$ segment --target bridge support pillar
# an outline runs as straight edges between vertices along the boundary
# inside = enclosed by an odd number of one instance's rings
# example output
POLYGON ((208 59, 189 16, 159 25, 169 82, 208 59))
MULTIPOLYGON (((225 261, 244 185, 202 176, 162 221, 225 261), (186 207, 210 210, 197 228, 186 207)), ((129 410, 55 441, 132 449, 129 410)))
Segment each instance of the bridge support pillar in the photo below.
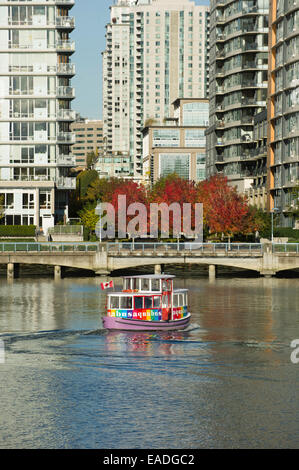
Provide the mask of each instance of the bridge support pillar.
POLYGON ((276 275, 276 272, 272 271, 274 272, 269 271, 269 272, 262 271, 261 273, 260 271, 260 275, 266 278, 270 278, 276 275))
POLYGON ((7 279, 9 280, 14 279, 14 264, 12 263, 8 263, 7 266, 7 279))
POLYGON ((157 274, 161 274, 162 272, 162 265, 158 264, 156 265, 155 265, 154 269, 154 273, 157 274))
POLYGON ((108 276, 112 273, 109 271, 104 269, 100 269, 100 270, 95 271, 95 275, 100 276, 108 276))
POLYGON ((216 266, 214 265, 209 265, 209 280, 211 281, 215 280, 216 276, 216 266))
POLYGON ((60 266, 54 266, 54 279, 56 280, 60 280, 62 277, 62 267, 60 266))

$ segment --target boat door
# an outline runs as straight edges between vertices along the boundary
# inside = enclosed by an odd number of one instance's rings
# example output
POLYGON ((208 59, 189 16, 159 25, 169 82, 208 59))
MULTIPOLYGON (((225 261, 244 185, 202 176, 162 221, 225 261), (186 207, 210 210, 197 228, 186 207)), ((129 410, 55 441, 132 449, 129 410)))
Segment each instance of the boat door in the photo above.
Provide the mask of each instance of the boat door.
POLYGON ((162 297, 162 320, 167 321, 171 319, 171 308, 170 293, 166 292, 163 292, 162 297))

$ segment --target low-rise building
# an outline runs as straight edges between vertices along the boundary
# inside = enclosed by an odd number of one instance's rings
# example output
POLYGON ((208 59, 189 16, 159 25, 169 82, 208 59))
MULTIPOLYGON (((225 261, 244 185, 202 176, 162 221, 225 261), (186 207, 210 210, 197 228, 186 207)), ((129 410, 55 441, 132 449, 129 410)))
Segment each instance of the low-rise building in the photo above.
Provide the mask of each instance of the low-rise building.
POLYGON ((182 178, 195 181, 199 181, 205 179, 206 173, 206 143, 205 132, 208 126, 209 103, 208 99, 199 98, 195 99, 189 98, 179 98, 173 102, 174 110, 174 117, 165 120, 165 125, 156 125, 153 121, 143 129, 143 176, 146 183, 154 184, 157 179, 172 173, 175 173, 182 178))
POLYGON ((86 168, 87 164, 87 154, 92 153, 99 155, 103 152, 103 124, 101 120, 96 120, 82 119, 82 118, 71 124, 71 129, 75 134, 75 142, 72 148, 72 152, 76 162, 76 169, 82 169, 86 168))

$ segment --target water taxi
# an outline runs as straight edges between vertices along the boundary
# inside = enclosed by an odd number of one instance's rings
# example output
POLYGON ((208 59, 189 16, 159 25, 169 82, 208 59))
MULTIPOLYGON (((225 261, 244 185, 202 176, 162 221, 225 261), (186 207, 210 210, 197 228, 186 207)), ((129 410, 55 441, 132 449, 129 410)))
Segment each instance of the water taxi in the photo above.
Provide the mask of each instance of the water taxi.
POLYGON ((179 330, 186 328, 190 321, 191 315, 188 311, 188 289, 173 289, 173 279, 175 276, 163 274, 161 275, 151 275, 127 276, 123 278, 123 289, 119 292, 112 291, 107 294, 107 298, 106 311, 107 315, 103 317, 103 325, 106 329, 150 331, 156 330, 160 331, 179 330))

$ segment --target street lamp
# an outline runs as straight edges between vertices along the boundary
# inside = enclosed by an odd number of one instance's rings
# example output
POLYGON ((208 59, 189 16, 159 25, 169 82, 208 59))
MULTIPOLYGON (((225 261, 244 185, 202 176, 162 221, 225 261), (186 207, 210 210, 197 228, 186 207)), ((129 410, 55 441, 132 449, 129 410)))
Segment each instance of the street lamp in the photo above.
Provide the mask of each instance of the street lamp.
POLYGON ((271 212, 271 241, 273 244, 273 224, 274 226, 273 216, 275 212, 279 212, 279 209, 275 207, 273 207, 273 210, 271 212))

